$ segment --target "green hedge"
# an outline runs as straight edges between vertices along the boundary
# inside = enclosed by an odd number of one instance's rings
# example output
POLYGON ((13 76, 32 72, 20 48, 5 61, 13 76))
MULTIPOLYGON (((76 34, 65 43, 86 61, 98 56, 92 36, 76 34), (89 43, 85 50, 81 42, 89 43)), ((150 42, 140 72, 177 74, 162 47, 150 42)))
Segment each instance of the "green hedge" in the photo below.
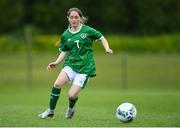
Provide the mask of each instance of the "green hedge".
POLYGON ((109 41, 109 42, 113 49, 122 51, 137 52, 180 52, 180 38, 179 34, 176 34, 172 35, 167 35, 149 36, 140 37, 136 36, 126 36, 112 35, 107 37, 109 41))
MULTIPOLYGON (((119 51, 138 52, 151 52, 155 53, 160 52, 165 52, 169 53, 180 52, 180 34, 174 34, 172 35, 167 35, 147 36, 136 36, 110 35, 106 35, 106 37, 109 42, 111 48, 115 51, 119 51)), ((35 35, 33 39, 33 43, 31 49, 35 51, 56 51, 58 48, 58 43, 57 43, 60 37, 57 35, 35 35)), ((7 35, 1 35, 0 38, 0 50, 3 51, 19 51, 26 50, 28 49, 28 45, 25 39, 11 36, 7 35)), ((94 45, 95 51, 99 51, 103 50, 102 46, 97 43, 94 45)))

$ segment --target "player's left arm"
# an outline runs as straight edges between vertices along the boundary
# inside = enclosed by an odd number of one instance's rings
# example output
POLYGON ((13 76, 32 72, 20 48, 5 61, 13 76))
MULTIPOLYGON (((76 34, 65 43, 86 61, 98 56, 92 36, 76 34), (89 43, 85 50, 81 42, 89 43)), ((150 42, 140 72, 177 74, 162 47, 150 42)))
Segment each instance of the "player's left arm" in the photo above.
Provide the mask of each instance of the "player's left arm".
POLYGON ((105 50, 108 54, 113 54, 113 50, 111 48, 110 50, 109 44, 107 40, 103 35, 100 39, 101 42, 105 50))

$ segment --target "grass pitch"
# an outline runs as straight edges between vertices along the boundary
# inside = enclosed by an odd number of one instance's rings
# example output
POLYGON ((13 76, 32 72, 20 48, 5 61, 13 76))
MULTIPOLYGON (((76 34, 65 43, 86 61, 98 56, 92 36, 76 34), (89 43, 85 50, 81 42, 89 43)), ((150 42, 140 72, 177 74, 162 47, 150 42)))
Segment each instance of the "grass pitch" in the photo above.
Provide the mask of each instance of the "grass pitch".
POLYGON ((48 105, 50 88, 42 89, 37 89, 29 91, 21 90, 17 90, 6 92, 1 92, 0 97, 1 102, 0 107, 0 126, 8 126, 27 127, 39 126, 43 127, 47 126, 72 127, 89 126, 94 127, 96 126, 101 127, 105 127, 138 126, 170 126, 180 126, 179 119, 180 121, 180 104, 177 99, 180 99, 180 93, 177 91, 170 92, 156 91, 134 91, 130 90, 126 91, 110 89, 95 89, 88 87, 80 94, 75 113, 74 118, 70 120, 65 119, 65 113, 68 105, 67 92, 68 86, 62 90, 61 96, 58 102, 56 112, 54 117, 49 119, 43 120, 38 118, 38 114, 46 109, 48 105), (128 102, 132 103, 136 106, 137 110, 137 118, 133 122, 125 124, 120 122, 115 115, 115 111, 118 105, 124 102, 128 102))
POLYGON ((71 121, 64 118, 68 103, 67 92, 68 94, 69 85, 65 86, 62 90, 60 98, 58 102, 56 112, 54 117, 46 120, 39 119, 38 114, 45 110, 48 107, 50 91, 53 83, 59 71, 58 68, 52 72, 46 72, 46 65, 56 57, 57 54, 35 53, 33 57, 33 76, 31 89, 28 89, 27 84, 26 54, 0 54, 1 59, 0 62, 0 108, 0 126, 3 127, 48 127, 89 127, 119 127, 123 126, 126 127, 130 126, 145 127, 171 127, 180 126, 180 95, 179 91, 180 89, 179 85, 180 81, 179 77, 180 75, 180 66, 179 55, 129 55, 128 60, 128 85, 126 89, 122 89, 121 76, 121 56, 116 54, 111 57, 101 54, 96 54, 97 70, 97 77, 92 79, 80 94, 74 117, 71 121), (133 122, 124 124, 117 119, 115 115, 115 111, 119 104, 124 102, 129 102, 134 104, 137 109, 137 117, 133 122))

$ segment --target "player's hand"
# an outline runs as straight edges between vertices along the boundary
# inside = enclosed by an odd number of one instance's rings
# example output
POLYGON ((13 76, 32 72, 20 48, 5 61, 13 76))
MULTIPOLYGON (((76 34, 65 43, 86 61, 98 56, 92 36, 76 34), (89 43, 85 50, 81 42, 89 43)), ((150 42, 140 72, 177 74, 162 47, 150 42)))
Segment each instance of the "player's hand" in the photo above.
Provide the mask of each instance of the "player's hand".
POLYGON ((113 55, 113 50, 111 49, 107 49, 106 52, 107 53, 111 55, 112 53, 113 55))
POLYGON ((54 62, 50 62, 52 63, 48 64, 47 69, 49 71, 50 71, 58 65, 54 62))

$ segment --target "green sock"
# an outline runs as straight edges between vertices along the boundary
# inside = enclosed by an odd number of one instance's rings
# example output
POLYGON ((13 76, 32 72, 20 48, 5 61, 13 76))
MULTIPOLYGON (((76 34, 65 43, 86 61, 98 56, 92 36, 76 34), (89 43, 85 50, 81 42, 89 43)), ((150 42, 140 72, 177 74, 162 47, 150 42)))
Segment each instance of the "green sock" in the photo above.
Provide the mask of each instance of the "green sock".
POLYGON ((76 102, 77 102, 78 98, 78 97, 74 99, 70 99, 69 97, 69 107, 72 108, 74 107, 76 102))
POLYGON ((60 89, 53 87, 51 92, 50 103, 49 104, 50 110, 54 110, 56 106, 56 104, 60 95, 60 93, 61 89, 60 89))

